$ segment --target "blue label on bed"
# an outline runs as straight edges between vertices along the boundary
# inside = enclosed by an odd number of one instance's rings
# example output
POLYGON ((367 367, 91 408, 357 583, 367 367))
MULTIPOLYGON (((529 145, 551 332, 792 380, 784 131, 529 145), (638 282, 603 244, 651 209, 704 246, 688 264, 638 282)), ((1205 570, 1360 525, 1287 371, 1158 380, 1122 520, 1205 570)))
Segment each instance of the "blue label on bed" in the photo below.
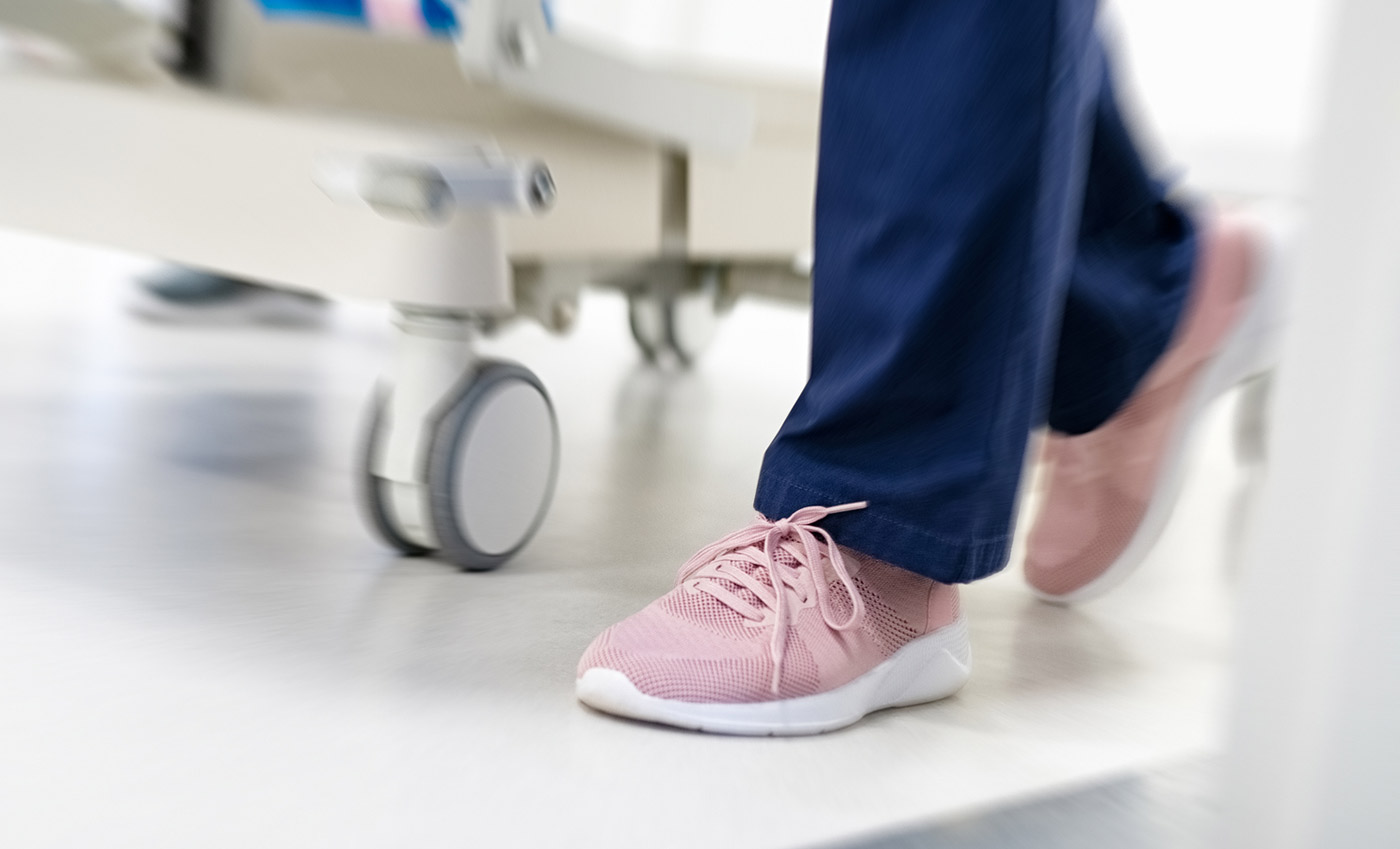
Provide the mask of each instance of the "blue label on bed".
MULTIPOLYGON (((371 28, 398 32, 421 33, 450 37, 457 32, 459 25, 457 17, 448 0, 256 0, 269 17, 304 17, 322 18, 371 28)), ((544 0, 541 5, 548 28, 553 30, 553 17, 550 0, 544 0)))
POLYGON ((268 17, 322 18, 333 21, 391 31, 451 36, 457 29, 456 15, 445 0, 257 0, 268 17))

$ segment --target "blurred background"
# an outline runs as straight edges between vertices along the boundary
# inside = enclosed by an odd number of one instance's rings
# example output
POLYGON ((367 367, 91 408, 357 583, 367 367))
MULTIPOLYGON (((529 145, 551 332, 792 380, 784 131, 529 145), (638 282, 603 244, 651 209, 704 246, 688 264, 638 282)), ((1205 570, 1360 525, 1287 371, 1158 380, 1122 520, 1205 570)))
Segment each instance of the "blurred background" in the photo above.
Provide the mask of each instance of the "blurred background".
POLYGON ((252 0, 0 0, 0 748, 0 846, 174 846, 1388 846, 1400 839, 1394 810, 1397 696, 1393 516, 1400 465, 1383 428, 1392 418, 1400 154, 1400 18, 1390 0, 1117 0, 1102 15, 1145 147, 1186 192, 1297 219, 1295 319, 1279 379, 1224 399, 1210 414, 1179 509, 1142 574, 1109 598, 1070 610, 1035 602, 1012 567, 966 592, 977 665, 971 684, 950 701, 879 715, 837 735, 784 741, 710 738, 611 720, 574 703, 574 663, 595 632, 665 591, 684 555, 747 518, 760 456, 805 381, 811 190, 827 3, 787 0, 596 0, 439 4, 451 21, 384 3, 267 17, 252 0), (502 427, 484 435, 439 426, 436 405, 466 403, 460 378, 486 357, 525 364, 519 408, 475 411, 502 427), (496 11, 512 23, 499 39, 472 39, 471 21, 496 11), (421 458, 465 457, 467 482, 421 458))

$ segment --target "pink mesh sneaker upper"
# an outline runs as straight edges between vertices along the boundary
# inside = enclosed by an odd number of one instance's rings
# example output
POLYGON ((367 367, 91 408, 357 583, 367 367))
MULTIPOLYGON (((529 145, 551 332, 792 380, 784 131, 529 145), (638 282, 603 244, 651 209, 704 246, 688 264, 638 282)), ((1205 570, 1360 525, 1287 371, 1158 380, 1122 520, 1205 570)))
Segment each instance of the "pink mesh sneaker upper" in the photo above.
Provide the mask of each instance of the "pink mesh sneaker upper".
POLYGON ((1181 421, 1191 390, 1244 311, 1254 277, 1257 251, 1252 233, 1242 226, 1217 225, 1206 239, 1181 325, 1169 347, 1124 407, 1099 429, 1076 437, 1050 435, 1045 454, 1049 478, 1041 509, 1029 537, 1025 571, 1027 582, 1043 593, 1056 596, 1076 591, 1104 574, 1122 555, 1139 528, 1162 473, 1166 452, 1176 431, 1190 423, 1181 421))
POLYGON ((577 673, 601 667, 623 672, 639 691, 658 698, 700 703, 750 703, 812 695, 843 685, 879 664, 907 642, 953 622, 958 616, 957 590, 839 546, 814 522, 839 509, 857 509, 864 504, 831 508, 807 507, 788 518, 773 523, 763 518, 701 550, 681 568, 676 587, 643 610, 604 631, 585 652, 577 673))

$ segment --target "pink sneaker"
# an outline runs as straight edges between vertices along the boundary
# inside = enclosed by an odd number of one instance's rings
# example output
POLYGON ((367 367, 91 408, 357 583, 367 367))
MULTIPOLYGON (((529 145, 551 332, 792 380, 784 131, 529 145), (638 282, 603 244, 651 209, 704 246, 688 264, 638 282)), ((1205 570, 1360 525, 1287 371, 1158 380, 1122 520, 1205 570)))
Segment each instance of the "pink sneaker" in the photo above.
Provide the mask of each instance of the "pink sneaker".
POLYGON ((1171 344, 1126 404, 1114 417, 1093 432, 1073 437, 1050 435, 1044 456, 1048 477, 1044 500, 1028 540, 1025 575, 1033 591, 1044 600, 1065 603, 1097 597, 1121 582, 1146 558, 1168 521, 1182 481, 1185 450, 1194 426, 1209 403, 1234 385, 1266 369, 1271 362, 1275 322, 1272 286, 1264 286, 1262 238, 1253 228, 1237 223, 1217 223, 1203 231, 1203 247, 1182 322, 1171 344))
POLYGON ((708 732, 750 735, 810 735, 847 726, 876 710, 931 701, 953 695, 968 679, 970 655, 966 622, 959 613, 958 590, 836 545, 827 532, 813 524, 829 514, 866 507, 860 503, 829 508, 807 507, 777 522, 760 519, 698 552, 680 570, 676 587, 646 608, 603 632, 585 652, 578 669, 577 696, 587 706, 621 716, 708 732))

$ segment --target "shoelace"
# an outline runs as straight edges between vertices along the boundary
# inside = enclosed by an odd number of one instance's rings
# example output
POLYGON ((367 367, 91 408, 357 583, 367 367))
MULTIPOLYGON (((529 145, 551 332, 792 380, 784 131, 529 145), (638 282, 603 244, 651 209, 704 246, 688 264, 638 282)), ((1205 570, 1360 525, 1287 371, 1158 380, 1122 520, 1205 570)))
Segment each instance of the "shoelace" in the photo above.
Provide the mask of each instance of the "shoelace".
POLYGON ((750 525, 723 538, 697 552, 680 568, 677 584, 687 583, 711 596, 750 620, 761 620, 766 612, 734 592, 725 584, 743 586, 773 611, 774 625, 769 652, 774 665, 771 687, 774 695, 778 694, 789 626, 790 593, 799 605, 808 601, 802 571, 810 572, 822 618, 831 629, 844 632, 856 626, 864 616, 864 604, 832 535, 814 524, 832 514, 865 509, 866 501, 830 507, 810 506, 798 510, 788 517, 774 522, 761 517, 750 525), (845 621, 839 623, 831 609, 832 596, 821 570, 822 553, 820 546, 823 539, 832 568, 851 601, 853 610, 845 621), (770 580, 767 584, 735 562, 746 562, 765 569, 770 580), (798 560, 799 567, 788 566, 773 556, 781 548, 798 560))

